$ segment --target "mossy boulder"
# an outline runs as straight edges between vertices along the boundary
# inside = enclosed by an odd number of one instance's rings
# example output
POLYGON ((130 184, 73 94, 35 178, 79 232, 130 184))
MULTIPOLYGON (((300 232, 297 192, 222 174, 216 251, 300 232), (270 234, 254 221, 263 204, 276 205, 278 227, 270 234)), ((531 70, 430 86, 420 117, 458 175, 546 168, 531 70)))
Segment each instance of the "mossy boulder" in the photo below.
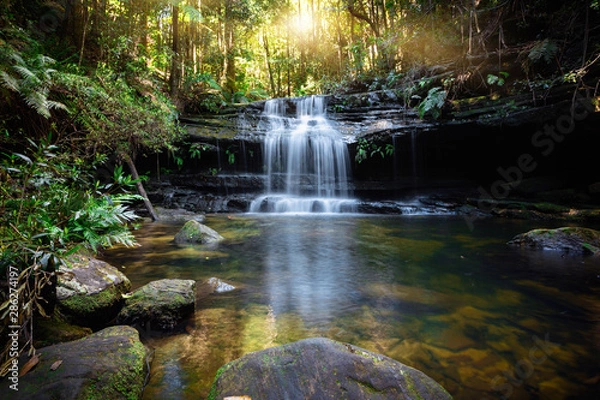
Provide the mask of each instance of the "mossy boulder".
POLYGON ((57 287, 57 302, 58 310, 68 322, 95 329, 102 328, 115 318, 123 304, 123 295, 131 289, 131 283, 127 277, 117 269, 106 262, 88 256, 76 256, 71 259, 68 268, 61 267, 57 287))
POLYGON ((151 282, 135 291, 126 301, 124 306, 117 316, 117 323, 130 325, 147 330, 171 330, 190 314, 194 312, 196 295, 196 282, 192 280, 165 279, 151 282))
POLYGON ((177 244, 216 244, 224 239, 220 234, 211 228, 195 220, 191 220, 186 222, 180 231, 176 235, 174 239, 177 244))
POLYGON ((392 400, 413 399, 451 399, 450 394, 440 385, 422 372, 407 366, 390 358, 350 345, 323 338, 312 338, 303 340, 286 345, 248 354, 226 365, 219 370, 210 392, 209 399, 221 399, 231 396, 247 396, 253 399, 269 400, 292 399, 348 399, 361 400, 388 399, 392 400))
MULTIPOLYGON (((79 340, 50 346, 38 349, 39 362, 30 372, 19 378, 18 391, 4 390, 3 398, 12 399, 36 399, 87 400, 100 399, 104 400, 131 399, 140 399, 147 371, 147 361, 148 351, 139 339, 139 334, 135 329, 125 326, 113 326, 79 340)), ((27 361, 25 356, 19 360, 22 367, 27 361)))
POLYGON ((564 227, 555 229, 536 229, 517 235, 507 243, 510 245, 542 250, 549 250, 580 254, 598 254, 600 251, 600 232, 592 229, 580 227, 564 227))
POLYGON ((44 347, 59 343, 68 342, 86 337, 92 334, 93 331, 88 327, 84 327, 76 325, 70 324, 56 315, 53 315, 49 318, 38 318, 34 319, 34 326, 35 338, 34 346, 37 348, 44 347))

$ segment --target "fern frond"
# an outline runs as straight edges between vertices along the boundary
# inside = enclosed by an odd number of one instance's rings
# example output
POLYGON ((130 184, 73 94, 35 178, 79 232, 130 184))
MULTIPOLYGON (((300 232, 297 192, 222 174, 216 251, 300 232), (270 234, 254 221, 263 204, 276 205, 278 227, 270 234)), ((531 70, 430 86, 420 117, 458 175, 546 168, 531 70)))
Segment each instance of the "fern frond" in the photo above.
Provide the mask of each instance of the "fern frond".
POLYGON ((48 109, 61 109, 66 111, 69 112, 69 110, 66 105, 60 102, 49 100, 47 100, 47 105, 48 109))
POLYGON ((40 80, 32 70, 25 66, 21 65, 16 65, 12 67, 26 80, 30 80, 34 83, 40 83, 40 80))
POLYGON ((11 54, 10 58, 12 58, 15 63, 24 65, 25 63, 24 59, 21 56, 19 52, 13 51, 11 54))
POLYGON ((4 71, 0 71, 0 78, 3 84, 3 86, 13 91, 18 92, 20 91, 20 86, 18 80, 13 77, 4 71))
POLYGON ((42 91, 34 91, 25 96, 25 100, 28 105, 33 108, 41 115, 47 118, 50 117, 50 112, 47 105, 47 99, 46 94, 42 91))

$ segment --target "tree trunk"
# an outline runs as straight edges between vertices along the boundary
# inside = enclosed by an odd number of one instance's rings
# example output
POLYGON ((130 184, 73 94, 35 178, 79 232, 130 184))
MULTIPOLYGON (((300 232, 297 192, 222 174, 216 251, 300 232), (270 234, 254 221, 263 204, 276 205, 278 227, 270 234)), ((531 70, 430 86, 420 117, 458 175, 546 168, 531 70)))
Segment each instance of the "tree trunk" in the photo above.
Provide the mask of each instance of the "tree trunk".
POLYGON ((179 7, 173 4, 172 9, 172 28, 173 32, 172 43, 172 48, 173 56, 172 54, 171 73, 169 82, 170 86, 170 93, 172 97, 175 97, 177 94, 180 78, 180 65, 179 42, 179 7))
POLYGON ((148 198, 147 194, 138 174, 137 169, 131 157, 127 154, 123 154, 122 156, 128 165, 130 169, 132 177, 138 182, 136 183, 139 194, 143 197, 143 201, 153 221, 157 221, 159 218, 154 209, 151 203, 148 198))
POLYGON ((268 38, 267 34, 263 31, 263 42, 265 51, 265 55, 267 67, 269 78, 271 93, 274 97, 277 93, 276 88, 275 86, 273 72, 270 60, 270 54, 268 38))

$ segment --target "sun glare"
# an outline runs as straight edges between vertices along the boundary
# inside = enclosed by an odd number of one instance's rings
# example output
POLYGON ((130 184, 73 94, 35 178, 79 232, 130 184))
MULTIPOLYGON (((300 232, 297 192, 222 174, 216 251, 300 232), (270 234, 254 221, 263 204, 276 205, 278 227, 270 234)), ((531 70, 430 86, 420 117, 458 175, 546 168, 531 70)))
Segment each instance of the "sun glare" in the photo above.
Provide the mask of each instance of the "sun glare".
POLYGON ((308 13, 302 13, 293 17, 293 26, 295 30, 299 33, 304 34, 310 32, 313 26, 313 21, 311 17, 308 13))

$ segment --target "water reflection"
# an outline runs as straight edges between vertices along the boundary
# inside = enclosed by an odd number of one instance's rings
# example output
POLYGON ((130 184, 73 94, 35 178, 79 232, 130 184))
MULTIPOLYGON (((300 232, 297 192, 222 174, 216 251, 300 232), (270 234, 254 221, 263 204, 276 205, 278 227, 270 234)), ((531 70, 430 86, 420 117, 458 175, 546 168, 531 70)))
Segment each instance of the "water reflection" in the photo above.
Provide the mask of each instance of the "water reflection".
POLYGON ((359 263, 351 259, 354 234, 354 226, 350 224, 332 224, 329 218, 316 218, 306 217, 307 223, 305 229, 299 229, 282 219, 283 229, 269 229, 264 235, 261 250, 264 255, 264 269, 263 273, 264 289, 275 315, 291 312, 295 312, 307 323, 328 323, 345 312, 346 308, 354 303, 355 286, 360 278, 359 263))

